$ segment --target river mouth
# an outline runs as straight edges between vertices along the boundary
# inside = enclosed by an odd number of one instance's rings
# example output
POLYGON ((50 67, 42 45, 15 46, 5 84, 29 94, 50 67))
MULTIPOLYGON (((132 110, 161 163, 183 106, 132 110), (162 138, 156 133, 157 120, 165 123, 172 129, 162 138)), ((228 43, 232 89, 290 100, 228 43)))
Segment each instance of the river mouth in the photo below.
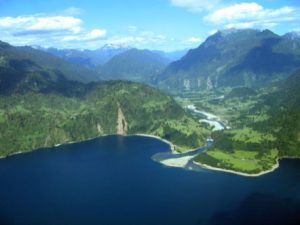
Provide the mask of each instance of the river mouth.
MULTIPOLYGON (((204 169, 200 166, 198 164, 194 163, 193 159, 199 154, 205 151, 210 148, 213 144, 213 139, 208 136, 206 145, 195 150, 190 151, 183 153, 177 154, 172 151, 168 152, 157 153, 151 157, 152 159, 157 162, 164 164, 166 166, 183 168, 188 170, 201 171, 204 169)), ((212 132, 215 131, 226 129, 227 127, 224 122, 222 122, 221 118, 211 113, 206 112, 197 110, 197 108, 193 105, 189 105, 185 107, 190 112, 199 116, 199 123, 206 123, 212 126, 212 132)))
POLYGON ((164 164, 165 166, 174 167, 178 167, 183 168, 188 170, 192 170, 199 171, 203 169, 198 165, 193 162, 193 159, 199 154, 211 147, 213 143, 212 141, 207 141, 207 144, 203 147, 199 148, 195 150, 184 153, 176 154, 178 153, 173 153, 172 151, 168 152, 163 152, 154 154, 152 157, 153 160, 160 163, 164 164))

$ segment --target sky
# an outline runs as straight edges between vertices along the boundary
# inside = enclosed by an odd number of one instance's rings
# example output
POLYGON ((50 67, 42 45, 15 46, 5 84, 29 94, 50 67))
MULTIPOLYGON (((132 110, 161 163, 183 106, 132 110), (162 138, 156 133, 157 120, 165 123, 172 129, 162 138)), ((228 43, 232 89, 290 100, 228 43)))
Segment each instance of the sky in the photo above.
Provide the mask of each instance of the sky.
POLYGON ((106 45, 134 47, 144 49, 171 51, 194 48, 201 44, 209 36, 218 30, 229 29, 269 29, 280 35, 293 31, 300 32, 300 0, 220 0, 0 0, 0 39, 13 45, 24 45, 61 48, 96 49, 106 45))

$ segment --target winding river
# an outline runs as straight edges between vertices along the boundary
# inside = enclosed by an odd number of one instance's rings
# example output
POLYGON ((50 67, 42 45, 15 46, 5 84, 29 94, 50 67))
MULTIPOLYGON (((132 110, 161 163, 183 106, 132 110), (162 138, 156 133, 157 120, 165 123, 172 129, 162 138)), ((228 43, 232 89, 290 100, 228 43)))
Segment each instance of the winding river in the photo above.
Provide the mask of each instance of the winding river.
MULTIPOLYGON (((194 158, 200 153, 208 149, 213 143, 213 139, 209 137, 208 136, 206 145, 202 147, 195 150, 180 154, 172 152, 173 151, 167 152, 158 153, 152 156, 152 159, 163 164, 167 166, 174 167, 178 167, 183 168, 189 170, 202 170, 202 168, 198 165, 193 162, 193 158, 194 158)), ((197 115, 199 115, 199 122, 202 123, 207 123, 211 126, 213 127, 212 131, 222 130, 226 128, 226 129, 230 128, 221 120, 221 118, 211 113, 206 112, 197 110, 197 108, 193 105, 189 105, 185 107, 185 108, 193 113, 197 115)))

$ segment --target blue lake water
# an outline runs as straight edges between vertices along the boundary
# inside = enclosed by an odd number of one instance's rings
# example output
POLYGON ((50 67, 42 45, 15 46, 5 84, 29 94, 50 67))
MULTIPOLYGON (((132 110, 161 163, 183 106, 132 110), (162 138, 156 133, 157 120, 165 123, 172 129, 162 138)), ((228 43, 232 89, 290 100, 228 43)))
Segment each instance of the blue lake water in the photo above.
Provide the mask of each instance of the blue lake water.
POLYGON ((281 225, 300 224, 300 160, 281 160, 279 169, 272 173, 259 177, 251 178, 225 173, 206 170, 190 171, 179 168, 169 168, 150 159, 155 153, 169 151, 169 146, 161 141, 151 138, 134 136, 130 137, 110 136, 85 142, 36 151, 30 153, 17 155, 0 160, 0 225, 52 225, 56 224, 67 225, 115 225, 127 224, 132 225, 201 225, 229 225, 242 224, 281 225))

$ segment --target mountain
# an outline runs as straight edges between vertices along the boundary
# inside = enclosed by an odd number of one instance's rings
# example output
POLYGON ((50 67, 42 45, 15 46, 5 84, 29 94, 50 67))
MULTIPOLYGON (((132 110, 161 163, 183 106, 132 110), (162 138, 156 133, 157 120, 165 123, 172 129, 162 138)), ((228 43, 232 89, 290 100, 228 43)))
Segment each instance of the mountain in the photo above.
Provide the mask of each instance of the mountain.
POLYGON ((100 65, 101 65, 107 62, 113 57, 126 51, 131 48, 127 47, 107 45, 106 45, 101 48, 94 50, 88 50, 66 49, 62 49, 50 48, 44 49, 42 50, 46 52, 63 59, 74 64, 76 64, 89 68, 93 69, 100 65))
MULTIPOLYGON (((1 71, 0 76, 0 157, 6 156, 18 152, 30 151, 34 149, 53 146, 59 144, 81 141, 107 134, 118 134, 122 135, 141 134, 155 135, 170 141, 174 144, 177 151, 182 151, 204 145, 209 132, 207 128, 203 127, 195 118, 188 114, 170 97, 160 91, 146 85, 125 81, 91 82, 87 84, 69 80, 61 73, 48 73, 35 70, 40 67, 29 61, 21 61, 21 65, 17 64, 7 68, 6 61, 1 57, 1 69, 3 65, 9 73, 1 71)), ((12 48, 8 44, 3 48, 12 48)))
MULTIPOLYGON (((98 49, 94 50, 90 50, 84 49, 85 50, 71 49, 44 48, 38 46, 34 46, 35 49, 41 50, 63 59, 69 62, 83 66, 93 69, 108 62, 112 58, 133 48, 128 47, 109 45, 105 45, 98 49)), ((156 50, 151 50, 154 54, 158 54, 161 57, 168 61, 168 63, 174 61, 178 60, 186 54, 188 50, 184 50, 172 51, 168 52, 156 50)))
POLYGON ((187 89, 194 90, 212 89, 222 86, 240 86, 259 87, 277 79, 281 79, 299 67, 300 67, 300 39, 294 38, 290 38, 289 35, 279 36, 268 30, 261 31, 249 29, 241 30, 231 29, 218 32, 207 38, 205 42, 195 49, 190 50, 183 58, 170 64, 156 79, 157 84, 166 89, 181 90, 187 89))
POLYGON ((11 89, 10 85, 15 85, 16 81, 23 80, 25 83, 29 80, 38 80, 40 77, 47 78, 42 81, 51 80, 58 80, 62 78, 71 80, 75 80, 83 82, 87 82, 99 80, 99 74, 93 71, 83 67, 69 63, 57 57, 51 55, 42 51, 34 49, 30 47, 15 47, 3 42, 0 42, 0 86, 2 87, 1 92, 5 89, 9 90, 11 89))
POLYGON ((130 50, 115 56, 111 59, 105 64, 98 69, 100 73, 102 78, 108 80, 128 80, 149 83, 153 77, 161 73, 168 63, 169 61, 165 58, 156 53, 146 50, 130 49, 130 50))

